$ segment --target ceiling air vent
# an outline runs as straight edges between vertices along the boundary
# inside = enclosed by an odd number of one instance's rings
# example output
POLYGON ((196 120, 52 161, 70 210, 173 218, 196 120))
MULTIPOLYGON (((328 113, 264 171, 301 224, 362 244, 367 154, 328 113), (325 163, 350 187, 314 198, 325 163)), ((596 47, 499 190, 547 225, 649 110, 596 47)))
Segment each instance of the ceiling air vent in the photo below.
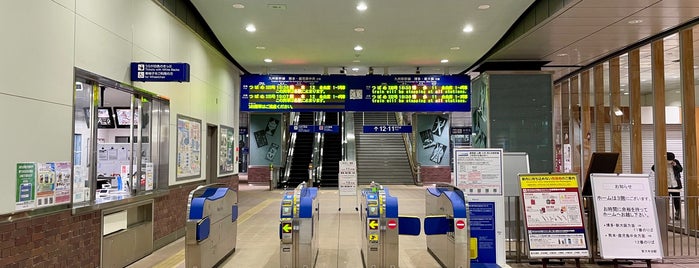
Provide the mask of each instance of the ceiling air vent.
POLYGON ((284 4, 267 4, 268 8, 278 10, 286 10, 287 6, 284 4))

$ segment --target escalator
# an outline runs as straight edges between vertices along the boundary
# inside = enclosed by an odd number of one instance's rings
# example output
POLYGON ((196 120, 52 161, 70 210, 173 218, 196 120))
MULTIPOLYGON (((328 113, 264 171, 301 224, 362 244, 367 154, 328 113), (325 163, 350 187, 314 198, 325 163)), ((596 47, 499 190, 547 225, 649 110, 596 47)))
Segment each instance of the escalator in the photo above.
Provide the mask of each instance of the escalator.
MULTIPOLYGON (((291 160, 288 182, 287 183, 287 187, 295 187, 302 182, 308 180, 308 166, 312 161, 313 143, 314 133, 296 133, 296 139, 293 150, 293 156, 291 160)), ((314 112, 301 112, 299 115, 298 125, 314 125, 314 112)))
MULTIPOLYGON (((342 159, 342 129, 337 133, 324 133, 322 157, 322 170, 321 174, 320 187, 338 187, 338 181, 339 163, 342 159)), ((324 125, 339 125, 340 120, 339 119, 340 114, 336 112, 326 112, 324 125)))

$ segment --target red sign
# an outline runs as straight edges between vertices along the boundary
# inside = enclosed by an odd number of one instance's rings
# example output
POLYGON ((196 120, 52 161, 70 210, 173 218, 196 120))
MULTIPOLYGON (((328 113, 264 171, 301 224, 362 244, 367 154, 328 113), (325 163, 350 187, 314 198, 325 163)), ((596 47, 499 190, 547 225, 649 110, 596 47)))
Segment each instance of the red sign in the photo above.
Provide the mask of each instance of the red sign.
POLYGON ((463 229, 465 226, 465 222, 462 220, 457 220, 456 225, 457 228, 459 229, 463 229))
POLYGON ((397 224, 395 220, 389 220, 387 223, 388 228, 391 229, 395 229, 397 226, 397 224))

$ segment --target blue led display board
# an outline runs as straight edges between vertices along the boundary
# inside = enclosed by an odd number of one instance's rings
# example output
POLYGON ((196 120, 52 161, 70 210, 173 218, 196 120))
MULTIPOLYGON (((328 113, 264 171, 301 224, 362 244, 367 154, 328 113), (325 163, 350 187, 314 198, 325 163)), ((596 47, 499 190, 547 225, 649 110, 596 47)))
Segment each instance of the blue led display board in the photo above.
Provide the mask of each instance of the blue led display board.
POLYGON ((357 76, 335 75, 243 75, 241 81, 241 111, 261 112, 346 111, 410 111, 439 112, 470 111, 470 77, 466 75, 453 75, 449 76, 437 75, 377 75, 357 76))
POLYGON ((190 82, 190 69, 188 63, 160 63, 138 62, 131 62, 131 81, 154 82, 190 82))
POLYGON ((406 125, 366 125, 364 126, 363 127, 363 133, 411 133, 412 131, 412 126, 406 125))

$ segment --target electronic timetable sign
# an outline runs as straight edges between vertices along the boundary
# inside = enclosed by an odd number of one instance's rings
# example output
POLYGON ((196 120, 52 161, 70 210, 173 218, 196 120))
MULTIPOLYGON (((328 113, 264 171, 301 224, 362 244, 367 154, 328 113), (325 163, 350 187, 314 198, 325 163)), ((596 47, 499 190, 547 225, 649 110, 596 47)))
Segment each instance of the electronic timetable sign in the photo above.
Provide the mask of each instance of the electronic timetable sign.
POLYGON ((449 76, 437 75, 377 75, 357 76, 335 75, 243 75, 241 85, 241 111, 278 112, 303 111, 416 111, 437 112, 470 111, 470 77, 466 75, 453 75, 449 76))

